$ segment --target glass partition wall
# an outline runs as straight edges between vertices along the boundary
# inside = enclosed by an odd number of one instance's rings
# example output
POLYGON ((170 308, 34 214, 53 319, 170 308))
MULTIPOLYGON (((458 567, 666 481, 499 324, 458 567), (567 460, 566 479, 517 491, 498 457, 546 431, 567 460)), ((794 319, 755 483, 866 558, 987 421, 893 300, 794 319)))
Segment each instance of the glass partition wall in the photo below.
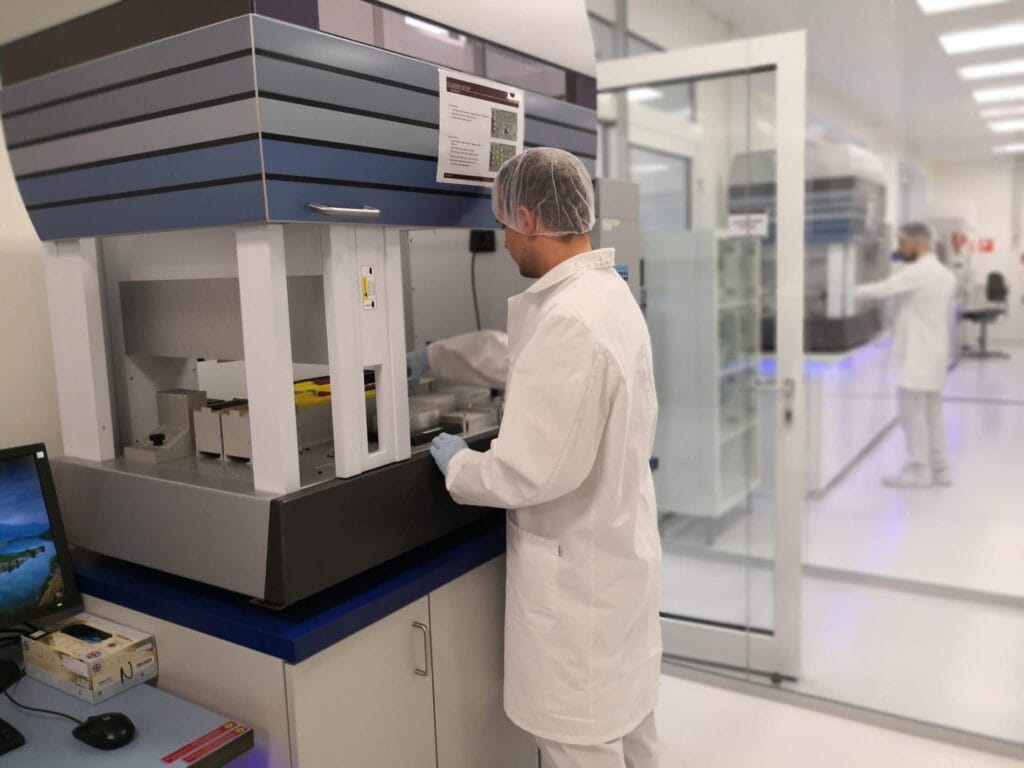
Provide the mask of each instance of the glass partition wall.
POLYGON ((1018 757, 1024 756, 1024 518, 1019 513, 1024 484, 1015 468, 1024 416, 1024 325, 1019 307, 1024 284, 1020 253, 1024 97, 1020 42, 968 49, 964 29, 990 40, 1019 24, 1022 2, 936 3, 919 0, 796 0, 776 3, 724 0, 656 4, 631 0, 587 0, 600 54, 601 169, 637 184, 644 246, 646 311, 655 345, 661 414, 656 475, 665 561, 664 632, 667 655, 698 679, 772 685, 779 697, 1018 757), (937 259, 955 274, 957 310, 950 319, 950 367, 941 403, 953 484, 904 489, 885 485, 908 458, 897 396, 900 357, 893 347, 894 303, 858 301, 854 289, 907 267, 893 256, 899 225, 916 219, 933 227, 937 259), (784 68, 766 69, 756 51, 765 39, 800 31, 806 35, 807 77, 801 105, 785 102, 784 68), (783 123, 798 113, 803 122, 799 249, 783 233, 784 146, 795 136, 783 123), (799 662, 773 679, 759 650, 774 644, 794 648, 799 662), (669 76, 657 56, 702 61, 704 73, 669 76), (793 423, 803 442, 802 462, 785 445, 793 423), (727 68, 714 51, 744 50, 727 68), (800 280, 793 280, 792 260, 801 260, 800 280))
MULTIPOLYGON (((643 305, 651 335, 659 400, 659 421, 654 460, 663 555, 663 627, 667 657, 777 679, 795 678, 799 670, 799 524, 799 441, 792 439, 799 404, 789 396, 798 383, 779 375, 775 339, 764 340, 763 305, 777 306, 779 283, 765 284, 762 277, 762 242, 778 227, 767 211, 739 209, 730 202, 753 192, 749 158, 757 151, 776 151, 779 71, 770 49, 752 52, 742 44, 708 48, 687 57, 656 53, 623 63, 607 62, 599 73, 599 120, 603 126, 604 173, 629 180, 636 186, 643 251, 643 305), (795 464, 785 465, 776 460, 786 445, 796 444, 795 464), (776 543, 780 533, 787 559, 781 560, 776 543)), ((769 332, 800 334, 799 306, 769 332)), ((801 67, 784 63, 790 87, 802 88, 801 67)), ((790 199, 788 227, 799 226, 800 208, 790 199)), ((802 145, 781 148, 799 165, 802 145)), ((787 368, 800 347, 784 344, 787 368)), ((788 41, 799 51, 800 39, 788 41)))

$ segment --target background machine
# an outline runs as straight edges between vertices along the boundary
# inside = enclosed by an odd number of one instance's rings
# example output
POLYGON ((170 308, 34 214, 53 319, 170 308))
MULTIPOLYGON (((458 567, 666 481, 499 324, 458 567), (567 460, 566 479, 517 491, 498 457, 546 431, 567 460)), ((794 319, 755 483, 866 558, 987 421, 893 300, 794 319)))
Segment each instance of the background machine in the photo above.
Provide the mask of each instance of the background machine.
MULTIPOLYGON (((471 252, 470 228, 496 228, 486 187, 438 183, 439 65, 525 90, 525 146, 556 146, 577 154, 593 173, 597 153, 594 64, 584 2, 538 7, 544 29, 506 24, 508 7, 492 2, 474 2, 472 14, 442 9, 425 19, 420 2, 232 0, 227 2, 127 0, 0 48, 0 109, 19 190, 40 238, 50 242, 45 264, 64 449, 53 465, 70 540, 84 548, 251 596, 273 606, 287 605, 499 512, 454 505, 425 448, 440 427, 463 432, 473 446, 485 445, 500 421, 500 393, 447 386, 408 397, 405 352, 446 331, 471 331, 474 325, 437 322, 458 314, 443 292, 455 290, 468 307, 473 287, 487 327, 504 327, 504 299, 522 288, 503 255, 471 252)), ((599 180, 598 245, 637 241, 635 191, 627 184, 599 180)), ((621 250, 635 262, 624 266, 639 297, 638 246, 621 250)))
MULTIPOLYGON (((889 268, 889 230, 885 223, 886 205, 884 173, 878 158, 853 144, 833 142, 807 146, 805 241, 805 349, 809 352, 840 352, 861 346, 882 331, 883 319, 877 308, 857 305, 852 291, 856 285, 886 278, 889 268)), ((768 297, 774 296, 775 266, 779 257, 775 247, 775 153, 771 149, 738 154, 731 163, 729 203, 731 213, 767 212, 770 230, 762 242, 762 276, 768 297)), ((761 339, 768 344, 775 343, 775 302, 768 300, 762 307, 764 327, 761 339)))

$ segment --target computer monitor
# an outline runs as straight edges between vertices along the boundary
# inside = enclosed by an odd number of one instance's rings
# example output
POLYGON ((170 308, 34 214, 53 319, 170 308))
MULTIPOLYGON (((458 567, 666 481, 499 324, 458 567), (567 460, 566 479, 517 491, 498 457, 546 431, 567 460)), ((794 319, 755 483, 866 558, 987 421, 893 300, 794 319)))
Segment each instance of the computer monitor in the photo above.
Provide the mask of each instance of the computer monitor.
POLYGON ((0 630, 22 624, 57 618, 81 610, 81 603, 45 447, 42 443, 0 450, 0 630))

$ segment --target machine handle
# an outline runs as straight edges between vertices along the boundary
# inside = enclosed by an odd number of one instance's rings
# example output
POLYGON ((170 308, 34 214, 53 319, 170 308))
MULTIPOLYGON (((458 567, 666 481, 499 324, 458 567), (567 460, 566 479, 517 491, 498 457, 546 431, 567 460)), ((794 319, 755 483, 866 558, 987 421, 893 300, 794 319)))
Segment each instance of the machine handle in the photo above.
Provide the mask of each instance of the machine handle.
POLYGON ((380 209, 366 206, 360 208, 344 207, 338 207, 316 202, 310 202, 307 207, 313 211, 324 215, 340 217, 379 217, 381 213, 380 209))
POLYGON ((429 676, 429 661, 428 636, 429 630, 427 626, 421 622, 417 621, 412 623, 413 628, 422 632, 423 654, 423 668, 421 669, 417 664, 414 669, 416 675, 425 677, 429 676))

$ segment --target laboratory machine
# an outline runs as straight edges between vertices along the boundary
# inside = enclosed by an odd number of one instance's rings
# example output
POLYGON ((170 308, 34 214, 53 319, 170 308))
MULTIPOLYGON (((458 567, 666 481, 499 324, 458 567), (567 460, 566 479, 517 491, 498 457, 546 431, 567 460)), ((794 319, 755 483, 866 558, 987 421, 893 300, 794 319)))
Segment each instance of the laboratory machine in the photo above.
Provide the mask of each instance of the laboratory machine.
MULTIPOLYGON (((438 160, 449 126, 441 106, 445 73, 484 79, 503 98, 520 91, 524 146, 554 146, 573 152, 594 172, 597 145, 595 67, 583 0, 552 5, 545 26, 507 24, 508 6, 478 1, 470 15, 442 3, 426 17, 421 2, 227 0, 223 2, 124 0, 0 48, 0 109, 18 189, 40 239, 47 242, 45 269, 64 453, 52 461, 70 540, 83 548, 249 596, 269 606, 285 606, 491 518, 499 511, 455 505, 426 448, 440 430, 461 433, 473 447, 486 447, 502 420, 502 392, 434 381, 409 391, 405 365, 425 306, 451 317, 459 308, 433 296, 444 287, 470 306, 471 229, 496 229, 487 185, 439 181, 438 160), (447 251, 434 262, 438 237, 443 232, 447 251)), ((619 246, 622 274, 641 297, 635 186, 598 179, 595 246, 619 246)), ((480 283, 479 309, 500 329, 505 299, 522 288, 515 274, 480 283)), ((497 125, 504 141, 516 134, 516 122, 504 114, 497 125)), ((499 231, 491 259, 503 258, 499 231)))
MULTIPOLYGON (((883 331, 884 318, 878 308, 856 303, 853 288, 859 284, 884 279, 889 272, 890 231, 886 221, 886 187, 881 163, 876 156, 852 144, 835 142, 807 145, 805 240, 805 351, 822 353, 841 352, 862 346, 883 331)), ((774 284, 777 259, 786 257, 775 250, 776 192, 775 150, 759 150, 734 156, 730 172, 729 209, 731 214, 767 213, 769 231, 762 237, 762 278, 765 285, 762 338, 768 352, 774 348, 775 330, 774 284)))

